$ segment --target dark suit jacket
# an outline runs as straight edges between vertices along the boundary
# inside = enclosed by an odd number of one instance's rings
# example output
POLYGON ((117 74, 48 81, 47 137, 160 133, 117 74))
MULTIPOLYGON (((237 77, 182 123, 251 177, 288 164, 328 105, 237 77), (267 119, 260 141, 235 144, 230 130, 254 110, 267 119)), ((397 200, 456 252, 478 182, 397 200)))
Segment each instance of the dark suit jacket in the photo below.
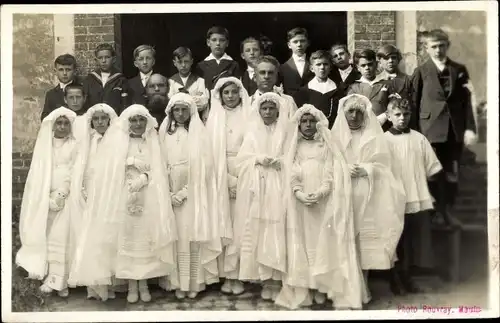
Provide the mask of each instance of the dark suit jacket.
POLYGON ((310 67, 307 57, 305 61, 304 71, 302 77, 300 75, 297 68, 292 56, 288 61, 280 66, 279 73, 279 81, 283 86, 284 93, 288 95, 293 96, 303 87, 307 85, 309 81, 310 81, 314 78, 314 74, 310 71, 310 67))
POLYGON ((232 76, 240 79, 241 75, 239 65, 236 61, 232 60, 224 60, 226 59, 220 61, 220 64, 217 64, 216 60, 202 61, 198 63, 196 68, 194 72, 205 80, 205 85, 208 90, 212 90, 216 82, 219 78, 232 76))
POLYGON ((411 80, 410 76, 402 72, 398 72, 396 77, 391 80, 392 82, 392 89, 402 97, 407 99, 410 100, 412 87, 411 86, 411 80))
POLYGON ((300 107, 305 104, 311 104, 323 112, 323 114, 327 117, 329 124, 328 126, 330 130, 334 123, 337 116, 338 107, 339 101, 343 96, 343 90, 338 88, 323 94, 315 90, 308 88, 308 86, 305 86, 295 93, 294 100, 297 106, 300 107))
POLYGON ((394 92, 391 80, 381 80, 371 86, 368 84, 357 81, 352 84, 349 88, 347 92, 348 95, 353 94, 359 94, 365 96, 369 99, 372 104, 372 109, 376 116, 377 116, 383 113, 387 110, 388 101, 388 96, 394 92))
MULTIPOLYGON (((146 92, 144 87, 142 83, 140 74, 139 74, 134 77, 129 79, 128 79, 130 102, 131 104, 135 104, 146 105, 146 92)), ((153 70, 152 76, 155 72, 153 70)))
POLYGON ((447 142, 450 120, 452 126, 456 141, 462 143, 465 130, 469 130, 476 131, 476 127, 473 114, 470 91, 463 86, 469 81, 469 75, 465 66, 449 59, 447 63, 450 73, 451 85, 451 89, 448 96, 446 96, 439 81, 437 65, 430 59, 422 65, 416 68, 412 77, 412 105, 414 110, 412 114, 412 128, 416 129, 425 135, 431 143, 447 142))
POLYGON ((86 78, 83 83, 83 85, 87 94, 86 106, 86 110, 94 105, 98 103, 105 103, 111 106, 118 115, 126 108, 130 105, 131 99, 130 99, 128 82, 124 75, 114 70, 111 73, 105 85, 103 87, 100 71, 91 72, 86 78))
POLYGON ((250 79, 248 72, 249 71, 245 71, 243 74, 242 78, 241 80, 244 87, 247 91, 250 97, 251 96, 255 93, 255 92, 257 89, 257 85, 254 79, 250 79))
POLYGON ((352 84, 361 77, 361 73, 358 71, 354 65, 352 65, 352 70, 344 82, 337 67, 334 66, 331 71, 330 74, 329 78, 335 82, 338 88, 341 88, 345 90, 343 91, 347 91, 347 90, 351 84, 352 84))
MULTIPOLYGON (((41 115, 41 120, 42 120, 53 111, 59 108, 60 107, 67 107, 67 106, 64 100, 64 92, 61 88, 59 84, 58 85, 48 91, 47 92, 45 96, 45 100, 43 109, 41 115)), ((74 80, 72 83, 76 83, 74 80)))

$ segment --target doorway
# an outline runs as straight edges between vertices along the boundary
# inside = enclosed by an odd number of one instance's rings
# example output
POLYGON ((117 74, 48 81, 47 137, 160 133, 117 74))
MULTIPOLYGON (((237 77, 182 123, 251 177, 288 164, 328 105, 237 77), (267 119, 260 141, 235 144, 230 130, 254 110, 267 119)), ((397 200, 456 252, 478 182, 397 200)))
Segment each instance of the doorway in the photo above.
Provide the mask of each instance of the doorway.
POLYGON ((319 49, 327 49, 336 42, 347 43, 347 12, 245 12, 241 13, 176 13, 154 14, 121 14, 121 44, 123 73, 128 77, 134 77, 138 72, 133 63, 133 49, 142 44, 148 44, 154 46, 156 53, 156 59, 155 70, 169 77, 177 72, 172 64, 172 53, 178 46, 185 46, 191 49, 195 63, 204 59, 209 53, 205 39, 207 30, 214 25, 219 25, 227 28, 230 34, 230 41, 227 53, 243 67, 244 63, 240 55, 240 42, 250 36, 258 37, 262 35, 267 36, 273 43, 271 54, 282 63, 289 59, 290 53, 286 43, 286 37, 287 31, 295 27, 302 27, 308 30, 310 42, 309 53, 319 49))

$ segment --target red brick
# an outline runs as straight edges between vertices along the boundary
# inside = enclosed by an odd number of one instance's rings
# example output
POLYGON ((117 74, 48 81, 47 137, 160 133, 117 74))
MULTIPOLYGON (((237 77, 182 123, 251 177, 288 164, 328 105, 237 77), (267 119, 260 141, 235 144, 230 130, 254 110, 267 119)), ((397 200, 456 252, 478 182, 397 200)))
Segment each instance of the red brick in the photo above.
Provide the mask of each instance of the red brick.
POLYGON ((113 32, 113 27, 111 26, 89 26, 91 27, 87 27, 88 33, 89 34, 104 34, 113 32))
POLYGON ((366 25, 365 28, 367 32, 395 32, 395 26, 393 25, 374 24, 373 24, 369 24, 371 25, 366 25))
POLYGON ((16 159, 12 161, 12 166, 15 167, 22 167, 23 165, 23 160, 19 159, 16 159))
POLYGON ((106 42, 113 42, 114 40, 114 34, 104 34, 103 37, 103 41, 106 42))
POLYGON ((102 42, 103 40, 103 36, 101 35, 75 35, 75 43, 88 42, 102 42))
POLYGON ((89 49, 88 44, 88 43, 83 42, 81 43, 76 43, 75 46, 75 50, 78 51, 87 51, 89 49))
POLYGON ((396 33, 384 32, 382 33, 381 34, 381 39, 384 40, 395 40, 396 37, 395 34, 396 33))
POLYGON ((12 157, 13 161, 15 159, 20 159, 21 157, 21 153, 17 152, 13 153, 12 152, 12 157))
POLYGON ((100 21, 100 25, 103 26, 114 26, 114 18, 101 18, 100 21))
POLYGON ((24 159, 23 162, 23 166, 27 168, 28 170, 31 164, 31 159, 24 159))
POLYGON ((87 27, 81 26, 82 27, 78 26, 76 26, 75 25, 74 30, 75 35, 86 35, 87 33, 87 27))

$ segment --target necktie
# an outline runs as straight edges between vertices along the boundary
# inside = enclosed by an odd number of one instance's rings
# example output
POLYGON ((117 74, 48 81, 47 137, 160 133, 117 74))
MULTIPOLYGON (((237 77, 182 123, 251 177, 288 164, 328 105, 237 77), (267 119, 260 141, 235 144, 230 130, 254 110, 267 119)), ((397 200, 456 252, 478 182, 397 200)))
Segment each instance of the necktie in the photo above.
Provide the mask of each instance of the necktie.
POLYGON ((388 74, 388 79, 390 80, 396 78, 397 75, 395 74, 388 74))

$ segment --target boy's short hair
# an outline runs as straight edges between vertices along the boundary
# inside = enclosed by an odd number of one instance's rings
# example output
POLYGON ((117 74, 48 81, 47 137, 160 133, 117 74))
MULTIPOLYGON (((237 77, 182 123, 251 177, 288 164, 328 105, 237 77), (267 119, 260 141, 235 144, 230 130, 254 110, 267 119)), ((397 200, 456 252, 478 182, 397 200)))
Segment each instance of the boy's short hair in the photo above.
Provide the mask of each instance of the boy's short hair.
POLYGON ((193 57, 192 53, 190 49, 186 47, 179 47, 173 51, 172 56, 175 61, 175 59, 179 59, 179 60, 186 56, 190 56, 191 58, 193 57))
POLYGON ((425 40, 445 41, 448 42, 449 42, 449 38, 448 34, 441 29, 434 29, 425 34, 425 40))
POLYGON ((337 43, 333 45, 332 44, 330 51, 332 51, 332 52, 338 49, 343 49, 346 53, 350 54, 348 48, 346 44, 343 44, 337 43))
POLYGON ((83 86, 83 85, 76 83, 70 83, 72 84, 68 84, 64 89, 64 96, 66 97, 70 89, 71 90, 80 90, 83 96, 86 96, 85 90, 83 86))
POLYGON ((280 66, 280 64, 278 60, 274 57, 270 55, 264 55, 260 57, 259 57, 255 63, 256 68, 259 64, 264 62, 267 63, 273 64, 276 68, 278 70, 280 66))
POLYGON ((64 54, 57 57, 54 62, 54 67, 57 65, 73 66, 73 68, 76 68, 76 60, 74 56, 70 54, 64 54))
POLYGON ((332 58, 329 52, 325 50, 318 50, 314 52, 311 55, 309 60, 311 65, 313 65, 314 60, 321 59, 327 59, 331 66, 332 64, 332 58))
POLYGON ((228 41, 229 39, 229 32, 226 28, 219 26, 213 26, 207 31, 206 38, 209 39, 214 34, 218 34, 223 35, 228 41))
POLYGON ((96 48, 94 52, 95 57, 97 57, 98 53, 101 51, 107 50, 110 51, 112 57, 115 57, 116 55, 116 54, 115 50, 111 44, 107 43, 102 43, 104 44, 99 44, 96 48))
POLYGON ((403 111, 411 111, 409 100, 405 98, 403 98, 398 94, 397 93, 389 95, 389 102, 387 107, 387 111, 391 112, 397 109, 399 109, 403 111))
POLYGON ((262 42, 256 38, 254 37, 246 37, 240 44, 240 53, 243 53, 244 48, 245 44, 253 42, 257 43, 262 52, 263 49, 262 42))
POLYGON ((395 46, 390 44, 386 44, 386 45, 380 47, 377 52, 377 59, 380 59, 389 57, 391 55, 396 55, 399 62, 400 61, 402 60, 402 55, 399 49, 395 46))
POLYGON ((140 53, 146 50, 148 50, 152 52, 153 57, 157 56, 156 55, 156 52, 153 46, 144 44, 143 45, 139 45, 138 47, 134 49, 133 54, 134 59, 136 59, 140 53))
POLYGON ((360 59, 363 58, 369 61, 376 61, 376 52, 371 49, 361 49, 363 50, 356 51, 353 58, 354 64, 358 64, 360 59))
POLYGON ((308 40, 308 33, 306 29, 301 27, 296 27, 287 32, 287 41, 291 41, 290 40, 298 35, 304 35, 308 40))

